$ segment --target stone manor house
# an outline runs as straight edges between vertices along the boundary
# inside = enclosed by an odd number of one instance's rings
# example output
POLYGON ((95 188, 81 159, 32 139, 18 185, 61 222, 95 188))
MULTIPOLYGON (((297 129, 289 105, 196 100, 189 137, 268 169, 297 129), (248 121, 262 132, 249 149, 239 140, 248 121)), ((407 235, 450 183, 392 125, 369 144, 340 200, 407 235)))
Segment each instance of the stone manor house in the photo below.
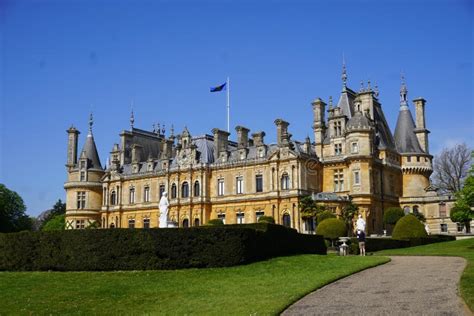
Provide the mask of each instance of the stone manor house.
POLYGON ((92 224, 102 228, 150 228, 159 226, 159 199, 166 190, 170 202, 169 219, 181 227, 199 226, 207 223, 210 219, 219 218, 226 224, 254 223, 263 215, 274 217, 276 222, 306 233, 314 232, 314 221, 302 219, 298 205, 301 198, 308 195, 337 213, 349 200, 359 206, 359 212, 366 218, 368 234, 381 234, 384 228, 383 221, 384 210, 394 206, 401 207, 407 212, 420 212, 424 214, 432 233, 446 232, 453 233, 458 229, 449 219, 449 210, 453 203, 452 197, 440 195, 429 179, 432 172, 432 157, 429 152, 429 134, 425 121, 425 100, 421 98, 414 99, 415 121, 410 110, 405 82, 401 85, 399 114, 394 134, 389 128, 379 99, 377 88, 363 87, 357 92, 347 87, 347 76, 344 66, 342 75, 343 87, 336 106, 330 97, 328 104, 318 98, 311 103, 313 115, 313 141, 308 137, 303 142, 292 139, 288 122, 278 118, 274 121, 277 133, 276 143, 265 143, 265 131, 250 132, 246 127, 236 126, 236 141, 229 140, 230 132, 214 128, 211 135, 192 136, 186 127, 180 134, 166 136, 164 129, 156 128, 152 131, 135 128, 133 113, 130 120, 131 128, 120 133, 120 143, 113 146, 106 169, 101 164, 92 131, 92 115, 89 123, 90 127, 82 151, 78 154, 78 139, 80 132, 74 127, 68 128, 67 179, 64 186, 67 198, 66 229, 83 229, 92 224))

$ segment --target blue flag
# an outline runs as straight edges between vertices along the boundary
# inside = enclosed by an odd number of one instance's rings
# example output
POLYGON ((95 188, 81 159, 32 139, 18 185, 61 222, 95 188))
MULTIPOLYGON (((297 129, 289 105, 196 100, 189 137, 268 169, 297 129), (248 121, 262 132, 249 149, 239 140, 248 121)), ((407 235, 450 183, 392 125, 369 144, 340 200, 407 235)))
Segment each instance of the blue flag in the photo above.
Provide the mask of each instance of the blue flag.
POLYGON ((226 83, 223 84, 216 87, 212 87, 210 88, 210 92, 219 92, 223 90, 225 90, 226 84, 226 83))

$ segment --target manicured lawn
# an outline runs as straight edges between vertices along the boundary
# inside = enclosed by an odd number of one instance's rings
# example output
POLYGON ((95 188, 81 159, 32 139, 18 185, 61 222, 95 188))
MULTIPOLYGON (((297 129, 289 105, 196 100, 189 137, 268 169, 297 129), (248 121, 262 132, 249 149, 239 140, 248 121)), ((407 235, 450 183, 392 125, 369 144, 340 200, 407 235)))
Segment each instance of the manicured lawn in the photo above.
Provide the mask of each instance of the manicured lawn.
POLYGON ((228 268, 194 269, 167 271, 92 272, 0 272, 0 314, 131 314, 209 314, 220 315, 237 314, 242 315, 259 314, 277 314, 290 304, 313 290, 342 277, 372 266, 387 262, 388 258, 375 256, 365 257, 354 256, 348 257, 308 255, 283 257, 247 265, 228 268))
POLYGON ((379 255, 414 255, 455 256, 464 257, 469 262, 461 277, 460 288, 461 295, 468 306, 470 307, 471 311, 474 311, 474 238, 469 239, 433 244, 409 248, 386 250, 376 253, 379 255))

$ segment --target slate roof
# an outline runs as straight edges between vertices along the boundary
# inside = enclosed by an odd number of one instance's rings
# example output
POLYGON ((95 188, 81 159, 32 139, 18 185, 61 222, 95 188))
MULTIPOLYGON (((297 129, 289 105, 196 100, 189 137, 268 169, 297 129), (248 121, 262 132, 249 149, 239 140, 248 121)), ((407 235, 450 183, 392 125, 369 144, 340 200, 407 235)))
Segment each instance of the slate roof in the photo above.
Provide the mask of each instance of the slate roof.
POLYGON ((400 110, 395 131, 395 139, 396 147, 399 153, 424 153, 420 146, 418 140, 414 131, 415 125, 412 115, 407 105, 401 105, 400 110))
POLYGON ((81 156, 83 155, 88 159, 90 168, 98 169, 102 169, 99 157, 95 143, 92 133, 88 133, 84 146, 81 152, 81 156))

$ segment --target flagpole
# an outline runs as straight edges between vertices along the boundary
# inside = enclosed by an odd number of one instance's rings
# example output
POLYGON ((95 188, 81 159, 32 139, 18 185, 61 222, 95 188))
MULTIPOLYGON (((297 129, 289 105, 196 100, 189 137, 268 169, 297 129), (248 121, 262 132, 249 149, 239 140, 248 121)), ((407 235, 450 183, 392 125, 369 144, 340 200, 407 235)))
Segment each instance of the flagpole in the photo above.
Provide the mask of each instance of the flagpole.
POLYGON ((230 134, 230 80, 228 76, 227 78, 227 113, 227 130, 230 134))

